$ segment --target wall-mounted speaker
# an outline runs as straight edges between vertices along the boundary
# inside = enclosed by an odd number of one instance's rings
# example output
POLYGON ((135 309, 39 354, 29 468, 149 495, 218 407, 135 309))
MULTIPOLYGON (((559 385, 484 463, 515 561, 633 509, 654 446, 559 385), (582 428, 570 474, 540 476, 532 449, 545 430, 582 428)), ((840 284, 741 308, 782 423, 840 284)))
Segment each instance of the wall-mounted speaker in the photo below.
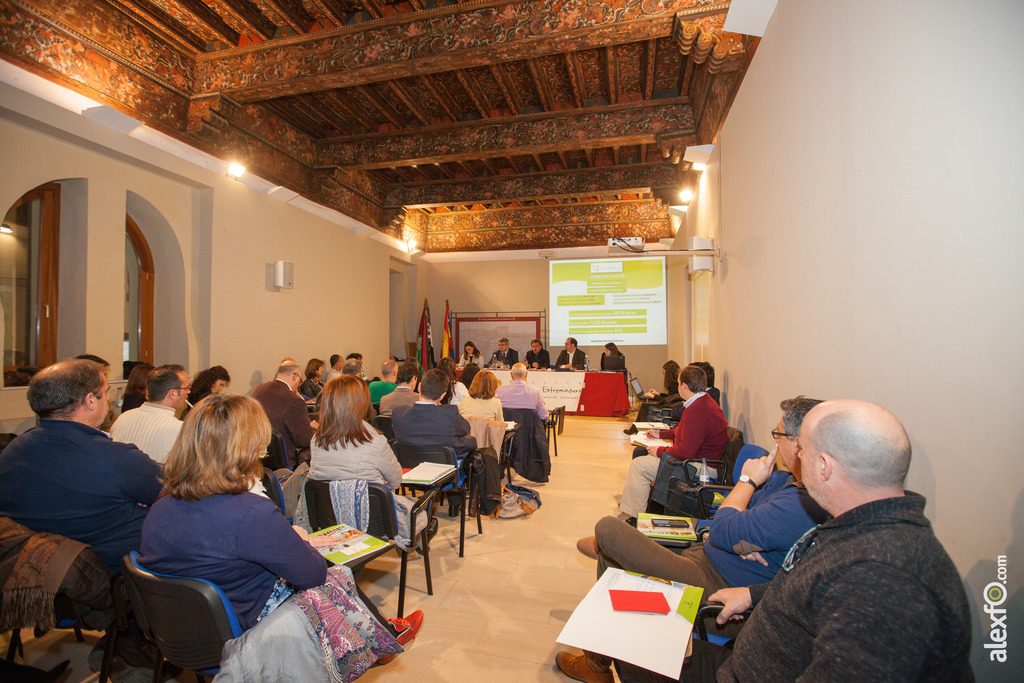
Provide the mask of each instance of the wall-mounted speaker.
POLYGON ((275 264, 275 286, 282 288, 294 288, 294 263, 287 261, 277 261, 275 264))

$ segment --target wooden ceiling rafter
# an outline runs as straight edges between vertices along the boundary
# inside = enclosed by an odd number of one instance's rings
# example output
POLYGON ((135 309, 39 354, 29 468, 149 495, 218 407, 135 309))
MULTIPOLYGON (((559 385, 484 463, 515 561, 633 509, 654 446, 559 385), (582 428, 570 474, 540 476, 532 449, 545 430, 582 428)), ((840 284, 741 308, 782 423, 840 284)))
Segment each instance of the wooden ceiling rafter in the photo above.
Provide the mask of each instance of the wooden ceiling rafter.
POLYGON ((301 108, 294 106, 286 100, 275 100, 262 104, 266 109, 280 118, 289 121, 305 134, 313 138, 324 131, 318 129, 317 122, 308 112, 301 108))
POLYGON ((653 99, 655 76, 657 61, 657 41, 653 39, 645 41, 644 50, 642 54, 641 64, 643 87, 643 98, 648 101, 653 99))
POLYGON ((459 82, 482 118, 486 119, 490 118, 491 109, 484 94, 478 91, 478 88, 474 82, 470 80, 463 70, 457 70, 455 73, 459 82))
POLYGON ((338 26, 344 26, 347 22, 347 13, 337 0, 311 0, 311 4, 321 11, 321 13, 325 15, 327 19, 338 26))
POLYGON ((223 38, 230 46, 238 46, 242 35, 234 29, 216 12, 201 0, 175 0, 179 5, 193 15, 196 19, 210 30, 223 38))
POLYGON ((529 71, 538 95, 538 98, 541 102, 545 111, 553 111, 553 99, 552 90, 549 77, 541 64, 534 57, 526 60, 529 71))
POLYGON ((513 116, 522 112, 523 105, 519 96, 509 78, 507 73, 501 64, 490 64, 490 71, 501 91, 507 105, 513 116))
POLYGON ((391 89, 395 94, 409 110, 420 122, 422 125, 427 126, 431 124, 432 118, 412 96, 411 96, 398 80, 393 80, 387 82, 391 89))
POLYGON ((287 24, 298 33, 303 34, 307 33, 315 21, 314 17, 310 15, 300 0, 264 0, 287 24))
POLYGON ((171 40, 175 41, 189 53, 198 54, 206 51, 207 47, 206 42, 181 21, 158 6, 146 0, 108 0, 112 5, 133 16, 152 30, 168 36, 171 40))
POLYGON ((616 51, 617 47, 614 45, 610 45, 605 48, 607 79, 607 86, 610 104, 614 105, 618 103, 618 92, 619 82, 618 65, 616 57, 616 51))
POLYGON ((584 84, 585 78, 582 67, 577 57, 575 52, 565 52, 563 55, 576 108, 582 109, 586 100, 586 94, 584 90, 584 84))
POLYGON ((438 83, 431 75, 422 75, 419 78, 435 98, 450 120, 453 122, 459 121, 461 117, 458 107, 451 95, 442 83, 438 83))
POLYGON ((265 17, 257 6, 247 0, 218 0, 218 5, 231 15, 234 19, 244 26, 251 32, 266 40, 274 38, 277 28, 270 20, 265 17))
POLYGON ((378 130, 378 122, 361 105, 350 97, 345 96, 342 91, 334 90, 324 92, 325 99, 347 117, 356 121, 368 131, 372 132, 378 130))
POLYGON ((404 125, 396 110, 388 103, 377 95, 369 86, 355 86, 355 90, 374 107, 380 115, 398 129, 402 129, 404 125))

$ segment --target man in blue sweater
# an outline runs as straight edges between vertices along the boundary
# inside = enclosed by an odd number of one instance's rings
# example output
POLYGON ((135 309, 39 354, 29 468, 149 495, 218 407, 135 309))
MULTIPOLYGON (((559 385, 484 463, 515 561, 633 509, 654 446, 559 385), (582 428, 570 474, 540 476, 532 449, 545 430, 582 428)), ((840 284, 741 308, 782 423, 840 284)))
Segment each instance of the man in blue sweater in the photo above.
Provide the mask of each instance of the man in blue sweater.
MULTIPOLYGON (((598 576, 609 566, 702 587, 709 593, 730 586, 746 586, 770 581, 782 566, 787 551, 800 536, 829 516, 812 498, 800 483, 799 435, 804 416, 821 401, 801 396, 781 402, 783 415, 772 435, 776 442, 778 455, 788 471, 774 471, 775 454, 747 461, 742 469, 739 481, 720 506, 713 521, 707 542, 695 544, 678 555, 661 546, 622 521, 609 516, 597 522, 594 536, 582 539, 576 544, 581 553, 598 560, 598 576)), ((569 677, 586 681, 611 681, 610 659, 592 653, 576 656, 563 652, 556 657, 556 663, 569 677)))
POLYGON ((108 414, 108 383, 100 365, 88 360, 74 359, 60 362, 43 369, 32 378, 27 394, 29 404, 40 419, 39 425, 16 438, 0 455, 0 516, 9 517, 35 531, 58 534, 89 544, 105 563, 112 574, 119 570, 122 555, 140 547, 142 525, 150 506, 161 493, 160 466, 132 444, 116 443, 98 429, 108 414))

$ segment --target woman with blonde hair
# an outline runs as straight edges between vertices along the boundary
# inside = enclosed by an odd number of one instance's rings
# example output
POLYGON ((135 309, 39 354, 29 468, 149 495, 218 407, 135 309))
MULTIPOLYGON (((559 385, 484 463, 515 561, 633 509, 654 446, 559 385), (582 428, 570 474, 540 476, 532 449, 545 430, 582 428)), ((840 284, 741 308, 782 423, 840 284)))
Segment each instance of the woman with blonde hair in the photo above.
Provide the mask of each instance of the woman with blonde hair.
MULTIPOLYGON (((321 415, 319 425, 312 442, 309 478, 320 481, 336 481, 359 480, 384 484, 393 489, 401 485, 402 469, 385 437, 364 420, 371 401, 367 385, 355 376, 343 375, 328 381, 321 394, 321 415)), ((394 498, 397 507, 398 535, 404 539, 411 539, 410 511, 415 503, 414 499, 396 494, 394 498)), ((418 533, 427 522, 427 514, 424 510, 417 518, 414 533, 418 533)), ((436 520, 430 530, 430 535, 436 532, 436 520)))
POLYGON ((488 370, 481 370, 474 378, 469 391, 469 395, 459 404, 459 413, 465 417, 483 417, 500 421, 504 421, 502 405, 500 401, 495 395, 498 384, 496 376, 488 370))
POLYGON ((243 630, 250 629, 288 600, 305 613, 321 641, 308 644, 320 652, 331 652, 325 663, 346 680, 351 680, 378 660, 401 651, 399 644, 413 640, 423 615, 390 625, 357 590, 349 570, 341 565, 328 571, 324 558, 313 548, 305 531, 291 526, 271 500, 249 490, 264 474, 260 458, 270 440, 271 427, 259 402, 242 395, 211 395, 192 408, 164 465, 165 493, 151 508, 142 529, 140 565, 153 572, 208 580, 221 588, 233 606, 243 630))

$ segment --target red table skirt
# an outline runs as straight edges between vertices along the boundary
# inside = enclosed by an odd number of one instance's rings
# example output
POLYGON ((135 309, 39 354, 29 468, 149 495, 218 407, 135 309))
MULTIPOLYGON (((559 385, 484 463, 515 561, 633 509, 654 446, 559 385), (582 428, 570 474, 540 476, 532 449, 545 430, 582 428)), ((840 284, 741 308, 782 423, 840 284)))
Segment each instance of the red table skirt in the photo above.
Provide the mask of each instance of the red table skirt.
POLYGON ((592 416, 606 416, 619 417, 628 413, 630 408, 627 388, 624 374, 619 372, 610 373, 594 372, 589 372, 585 374, 584 383, 577 411, 569 414, 592 416))

